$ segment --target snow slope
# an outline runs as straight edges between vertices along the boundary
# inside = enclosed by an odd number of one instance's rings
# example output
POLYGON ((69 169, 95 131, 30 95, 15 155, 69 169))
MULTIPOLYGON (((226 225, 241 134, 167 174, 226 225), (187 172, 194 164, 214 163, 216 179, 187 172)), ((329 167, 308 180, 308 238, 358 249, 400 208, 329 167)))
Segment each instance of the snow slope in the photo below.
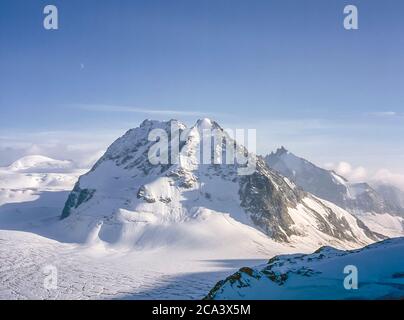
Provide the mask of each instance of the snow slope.
POLYGON ((225 280, 218 282, 206 298, 219 300, 226 299, 278 299, 322 299, 404 299, 404 238, 397 238, 384 241, 359 250, 351 251, 342 251, 329 247, 324 247, 309 255, 298 254, 292 255, 285 255, 272 258, 268 263, 252 268, 245 267, 225 280), (344 280, 347 275, 343 272, 346 266, 356 266, 358 273, 358 289, 347 290, 344 286, 344 280))
POLYGON ((367 212, 365 213, 357 213, 356 216, 369 228, 374 231, 378 233, 386 236, 390 238, 399 237, 404 236, 404 218, 401 216, 393 215, 385 213, 386 214, 376 213, 371 213, 367 212))

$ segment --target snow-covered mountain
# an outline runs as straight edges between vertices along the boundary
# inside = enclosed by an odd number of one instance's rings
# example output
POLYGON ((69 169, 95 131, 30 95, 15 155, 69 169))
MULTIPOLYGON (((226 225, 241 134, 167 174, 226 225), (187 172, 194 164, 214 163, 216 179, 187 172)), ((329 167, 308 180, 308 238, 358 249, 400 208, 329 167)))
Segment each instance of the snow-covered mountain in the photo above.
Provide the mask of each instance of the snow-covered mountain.
MULTIPOLYGON (((202 130, 218 130, 231 145, 235 143, 216 122, 204 118, 190 128, 176 120, 165 122, 146 120, 138 128, 132 129, 112 144, 90 172, 80 177, 69 197, 62 214, 64 229, 75 241, 88 242, 104 242, 141 248, 173 245, 190 248, 218 248, 261 251, 276 241, 306 249, 328 244, 346 248, 358 247, 380 239, 379 235, 371 231, 358 219, 346 211, 327 201, 322 200, 298 188, 291 182, 268 167, 263 158, 256 158, 256 171, 250 175, 238 175, 238 169, 243 166, 236 164, 200 164, 199 153, 203 148, 201 141, 202 130), (149 133, 155 129, 165 130, 174 139, 186 132, 188 138, 180 144, 179 164, 164 164, 152 165, 148 157, 149 150, 156 143, 148 139, 149 133)), ((243 146, 237 145, 236 152, 245 156, 249 153, 243 146)), ((223 155, 221 149, 213 148, 212 159, 223 155)), ((170 154, 170 147, 160 152, 170 154)))
POLYGON ((37 173, 62 173, 69 172, 75 169, 77 169, 72 161, 62 160, 57 160, 47 157, 39 155, 30 155, 22 158, 12 163, 7 169, 12 172, 37 173))
POLYGON ((381 186, 376 189, 367 183, 352 183, 343 177, 330 170, 323 169, 308 161, 295 155, 283 147, 265 157, 266 164, 295 183, 304 190, 333 203, 343 208, 359 217, 371 229, 389 237, 400 236, 404 235, 404 208, 403 203, 399 197, 400 193, 398 189, 394 189, 393 187, 381 186))
POLYGON ((234 300, 249 300, 318 299, 322 300, 337 299, 404 299, 404 274, 403 270, 404 252, 404 238, 396 238, 377 243, 356 251, 343 251, 328 247, 324 247, 309 255, 300 254, 276 256, 267 263, 253 268, 245 267, 227 278, 217 283, 215 287, 211 290, 206 299, 223 300, 229 299, 234 300), (358 288, 347 290, 344 286, 345 278, 355 269, 348 269, 343 273, 347 266, 354 266, 357 272, 358 288))

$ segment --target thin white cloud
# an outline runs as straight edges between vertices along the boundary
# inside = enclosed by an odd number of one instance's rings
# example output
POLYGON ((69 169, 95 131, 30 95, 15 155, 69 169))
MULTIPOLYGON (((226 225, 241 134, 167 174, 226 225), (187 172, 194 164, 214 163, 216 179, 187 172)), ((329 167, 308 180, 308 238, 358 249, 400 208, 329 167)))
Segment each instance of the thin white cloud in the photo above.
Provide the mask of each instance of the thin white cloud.
POLYGON ((326 164, 325 166, 327 169, 335 171, 338 174, 342 176, 352 182, 364 182, 368 178, 368 174, 366 169, 365 168, 361 166, 355 167, 353 166, 349 163, 345 161, 342 161, 336 164, 332 163, 330 163, 326 164))
POLYGON ((402 174, 394 173, 387 169, 379 169, 373 177, 373 180, 385 184, 390 184, 395 186, 399 188, 404 191, 404 174, 402 174))
POLYGON ((195 117, 214 116, 218 116, 218 113, 214 113, 199 111, 191 111, 175 110, 155 109, 143 108, 128 106, 113 105, 93 104, 77 104, 72 106, 86 111, 103 112, 128 113, 136 113, 153 115, 170 116, 191 116, 195 117))
POLYGON ((392 185, 404 191, 404 174, 396 173, 391 171, 387 169, 380 169, 373 173, 369 173, 365 168, 361 166, 355 167, 346 161, 342 161, 338 163, 328 163, 323 166, 327 169, 333 170, 340 175, 348 179, 348 181, 356 183, 357 182, 369 182, 375 185, 380 184, 387 184, 392 185))
POLYGON ((369 116, 380 117, 392 117, 399 116, 400 114, 394 111, 382 111, 378 112, 370 112, 365 114, 369 116))

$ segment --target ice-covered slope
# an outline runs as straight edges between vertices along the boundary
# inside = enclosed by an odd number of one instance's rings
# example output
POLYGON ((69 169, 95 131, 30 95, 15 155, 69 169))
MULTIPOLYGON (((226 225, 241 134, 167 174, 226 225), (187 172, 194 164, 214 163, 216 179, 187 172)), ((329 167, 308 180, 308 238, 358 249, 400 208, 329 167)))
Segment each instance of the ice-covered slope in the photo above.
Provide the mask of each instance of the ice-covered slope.
MULTIPOLYGON (((307 249, 326 244, 332 244, 339 247, 356 247, 370 243, 378 239, 378 235, 372 232, 353 216, 341 208, 303 192, 287 179, 268 168, 263 158, 257 158, 255 173, 243 176, 238 174, 241 164, 200 164, 198 157, 201 146, 200 134, 204 130, 215 129, 223 132, 218 124, 208 119, 202 119, 190 128, 175 120, 164 122, 146 120, 138 128, 130 130, 110 146, 105 154, 88 173, 80 177, 65 206, 62 216, 63 232, 75 241, 90 243, 103 242, 141 248, 176 246, 184 248, 226 248, 233 247, 242 250, 262 251, 276 241, 307 249), (169 133, 173 127, 178 128, 170 133, 172 139, 185 132, 189 133, 186 141, 180 144, 181 151, 178 164, 162 165, 152 165, 148 158, 148 151, 154 143, 148 140, 148 135, 152 129, 161 129, 169 133)), ((247 150, 238 144, 236 152, 247 156, 247 150)), ((212 158, 221 157, 221 150, 213 149, 212 158)))
POLYGON ((266 264, 251 268, 246 267, 222 281, 218 282, 208 295, 206 299, 268 299, 272 300, 280 299, 404 299, 404 238, 397 238, 388 240, 354 251, 342 251, 328 247, 324 247, 309 255, 298 254, 278 256, 273 258, 266 264), (357 268, 358 274, 358 289, 347 290, 344 286, 344 281, 347 276, 344 272, 345 266, 353 266, 357 268))
POLYGON ((397 190, 393 193, 392 188, 374 188, 367 183, 351 183, 343 177, 332 171, 321 168, 306 160, 295 155, 283 147, 265 157, 266 162, 269 166, 295 183, 304 190, 333 203, 360 217, 365 224, 372 229, 388 237, 400 236, 404 235, 404 228, 403 219, 404 207, 397 197, 397 190))

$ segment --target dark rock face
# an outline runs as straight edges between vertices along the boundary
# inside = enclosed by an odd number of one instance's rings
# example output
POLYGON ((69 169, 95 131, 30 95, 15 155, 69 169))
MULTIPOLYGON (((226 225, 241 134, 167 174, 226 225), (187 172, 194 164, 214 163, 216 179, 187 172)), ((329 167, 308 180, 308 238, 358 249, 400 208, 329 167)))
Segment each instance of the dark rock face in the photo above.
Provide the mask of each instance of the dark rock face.
POLYGON ((137 194, 137 198, 139 199, 143 199, 145 201, 149 203, 155 203, 156 201, 156 199, 150 195, 148 191, 144 185, 142 185, 139 189, 137 194))
POLYGON ((269 236, 280 241, 287 241, 288 237, 296 233, 290 228, 294 224, 288 213, 288 208, 295 208, 300 201, 304 197, 305 193, 297 188, 293 189, 286 183, 282 177, 274 173, 267 167, 262 159, 258 159, 257 164, 257 169, 255 173, 249 176, 242 177, 240 180, 240 192, 241 206, 251 214, 252 220, 266 232, 269 236))
MULTIPOLYGON (((292 187, 286 182, 284 178, 267 167, 263 159, 259 158, 257 162, 257 171, 252 175, 240 178, 240 192, 241 206, 249 213, 254 223, 273 239, 282 242, 287 242, 291 236, 296 235, 297 236, 302 235, 294 227, 294 222, 290 216, 289 209, 294 208, 300 205, 314 216, 316 220, 318 230, 330 236, 342 240, 351 241, 356 242, 355 235, 350 231, 351 227, 347 220, 343 217, 339 218, 335 212, 319 200, 297 187, 292 187), (302 201, 305 197, 316 203, 326 211, 327 217, 323 216, 308 206, 302 201)), ((357 224, 361 227, 366 235, 371 239, 375 241, 385 238, 383 236, 376 234, 367 228, 360 220, 356 219, 357 224)))
POLYGON ((64 219, 68 217, 72 212, 72 210, 76 209, 81 205, 84 203, 88 202, 93 196, 95 194, 96 190, 90 189, 82 189, 81 190, 79 182, 78 184, 77 182, 73 190, 70 194, 65 204, 61 217, 61 219, 64 219))

